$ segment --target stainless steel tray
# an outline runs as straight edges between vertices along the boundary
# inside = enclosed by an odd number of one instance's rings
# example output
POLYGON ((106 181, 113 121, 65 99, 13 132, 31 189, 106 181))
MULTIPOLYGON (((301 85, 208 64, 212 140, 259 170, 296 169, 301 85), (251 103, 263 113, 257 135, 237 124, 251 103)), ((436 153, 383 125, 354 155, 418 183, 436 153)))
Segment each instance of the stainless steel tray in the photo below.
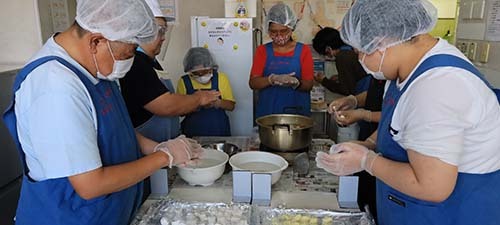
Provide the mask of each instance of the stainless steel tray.
POLYGON ((368 214, 359 212, 355 213, 345 212, 337 212, 324 210, 310 209, 292 209, 271 208, 261 209, 253 213, 259 213, 260 216, 259 225, 293 225, 297 224, 316 225, 373 225, 374 223, 368 215, 368 214))
POLYGON ((200 224, 209 225, 223 224, 246 225, 250 224, 251 209, 251 205, 239 204, 211 203, 195 202, 187 202, 165 199, 154 203, 149 207, 145 213, 139 213, 131 224, 132 225, 196 225, 200 224))

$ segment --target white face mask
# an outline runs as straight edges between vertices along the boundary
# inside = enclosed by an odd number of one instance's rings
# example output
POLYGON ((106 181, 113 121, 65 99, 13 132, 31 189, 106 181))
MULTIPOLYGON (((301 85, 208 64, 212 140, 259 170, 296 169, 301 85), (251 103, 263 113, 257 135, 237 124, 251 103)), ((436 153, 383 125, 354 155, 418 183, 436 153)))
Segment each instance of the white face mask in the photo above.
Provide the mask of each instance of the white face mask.
POLYGON ((200 83, 202 84, 206 84, 209 83, 213 75, 214 74, 208 74, 200 77, 196 77, 195 80, 200 83))
POLYGON ((368 68, 367 67, 364 63, 364 61, 366 54, 364 54, 362 59, 363 60, 359 61, 364 70, 369 74, 371 74, 375 79, 380 80, 387 80, 387 78, 386 78, 381 70, 382 65, 385 57, 385 53, 386 51, 384 50, 381 60, 380 65, 379 63, 379 68, 377 72, 372 71, 368 68))
POLYGON ((111 81, 115 81, 121 78, 123 78, 133 65, 134 57, 124 60, 116 60, 111 49, 108 40, 107 44, 111 55, 114 62, 113 67, 113 69, 111 73, 107 75, 103 75, 99 70, 95 56, 94 54, 93 56, 94 62, 96 66, 97 70, 97 76, 99 79, 111 81))

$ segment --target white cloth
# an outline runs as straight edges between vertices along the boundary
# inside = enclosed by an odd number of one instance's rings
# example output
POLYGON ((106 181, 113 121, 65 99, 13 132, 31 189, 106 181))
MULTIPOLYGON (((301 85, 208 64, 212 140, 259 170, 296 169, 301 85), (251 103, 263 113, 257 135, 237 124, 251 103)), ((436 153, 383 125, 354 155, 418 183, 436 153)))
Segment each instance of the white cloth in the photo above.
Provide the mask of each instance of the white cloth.
MULTIPOLYGON (((84 85, 76 75, 66 67, 56 61, 50 61, 36 68, 25 80, 15 95, 16 104, 15 109, 17 120, 17 128, 21 144, 25 153, 30 177, 38 181, 54 178, 65 177, 82 173, 101 167, 102 165, 97 142, 97 122, 95 109, 90 96, 84 85)), ((99 81, 95 78, 67 54, 65 50, 55 42, 51 37, 42 48, 30 61, 46 56, 52 55, 62 57, 82 71, 94 84, 99 81)))
MULTIPOLYGON (((473 74, 465 70, 451 67, 441 67, 427 71, 409 85, 407 90, 401 97, 395 110, 392 120, 391 127, 400 132, 392 138, 406 149, 410 149, 425 155, 438 158, 447 163, 458 166, 459 172, 474 173, 485 173, 500 170, 500 106, 495 95, 484 82, 473 74)), ((441 39, 423 58, 421 62, 432 55, 446 53, 466 59, 458 49, 441 39)), ((399 88, 403 87, 408 79, 398 85, 399 88)))

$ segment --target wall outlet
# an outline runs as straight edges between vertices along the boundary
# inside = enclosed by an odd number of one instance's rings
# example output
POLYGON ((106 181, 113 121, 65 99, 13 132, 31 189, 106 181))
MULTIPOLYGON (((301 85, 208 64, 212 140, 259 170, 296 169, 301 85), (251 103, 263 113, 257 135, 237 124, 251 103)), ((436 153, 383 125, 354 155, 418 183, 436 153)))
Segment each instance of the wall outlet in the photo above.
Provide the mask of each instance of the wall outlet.
POLYGON ((476 57, 477 47, 478 46, 477 42, 470 42, 469 44, 467 56, 471 61, 475 61, 476 57))
POLYGON ((467 42, 461 41, 457 41, 456 44, 456 46, 463 54, 467 56, 468 55, 468 51, 469 43, 467 42))
POLYGON ((489 54, 490 44, 486 42, 484 43, 480 43, 478 46, 478 50, 479 62, 483 63, 487 63, 488 62, 489 54))

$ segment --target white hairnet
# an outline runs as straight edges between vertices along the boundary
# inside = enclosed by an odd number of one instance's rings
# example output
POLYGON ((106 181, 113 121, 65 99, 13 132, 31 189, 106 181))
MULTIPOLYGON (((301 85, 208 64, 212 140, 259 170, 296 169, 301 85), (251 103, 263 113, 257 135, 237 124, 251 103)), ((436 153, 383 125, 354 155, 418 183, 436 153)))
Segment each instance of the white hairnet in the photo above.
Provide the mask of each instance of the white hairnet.
POLYGON ((158 0, 145 0, 145 1, 150 8, 155 18, 156 17, 161 17, 165 18, 165 16, 161 10, 160 5, 158 0))
POLYGON ((78 0, 75 21, 84 29, 93 33, 100 33, 108 40, 139 44, 143 44, 152 41, 156 38, 158 28, 155 24, 154 18, 152 12, 143 0, 78 0))
POLYGON ((273 22, 274 23, 280 24, 288 27, 292 29, 292 30, 295 29, 296 23, 297 23, 297 19, 291 8, 287 5, 281 2, 280 2, 270 8, 269 13, 268 11, 265 25, 268 26, 264 29, 268 30, 269 28, 269 23, 273 22))
POLYGON ((376 50, 390 47, 406 41, 415 36, 426 33, 432 30, 436 23, 437 19, 437 10, 431 3, 426 0, 357 0, 345 16, 342 23, 341 33, 341 37, 345 42, 364 53, 371 54, 376 50))
POLYGON ((184 68, 184 72, 188 72, 193 70, 196 67, 201 65, 204 67, 202 68, 207 68, 211 67, 213 68, 217 67, 217 66, 208 49, 201 47, 194 47, 190 49, 189 49, 184 58, 183 62, 184 68))

